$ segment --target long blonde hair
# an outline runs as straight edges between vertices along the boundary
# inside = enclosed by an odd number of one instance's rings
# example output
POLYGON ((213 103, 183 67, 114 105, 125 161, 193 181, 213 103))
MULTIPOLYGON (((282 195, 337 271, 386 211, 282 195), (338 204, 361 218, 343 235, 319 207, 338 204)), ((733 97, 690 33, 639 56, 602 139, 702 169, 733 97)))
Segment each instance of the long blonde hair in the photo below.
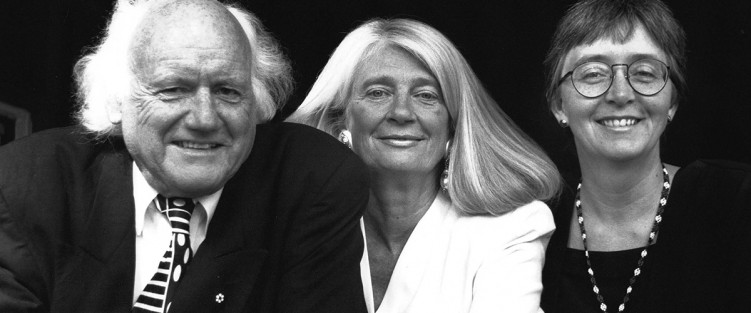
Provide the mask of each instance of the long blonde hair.
POLYGON ((399 47, 410 53, 430 70, 439 82, 450 117, 450 128, 453 134, 449 165, 450 182, 448 192, 454 206, 463 213, 470 215, 499 215, 535 200, 546 200, 557 196, 560 188, 560 177, 556 168, 540 147, 517 127, 500 108, 483 87, 465 59, 450 41, 438 31, 426 24, 411 19, 374 19, 363 24, 348 34, 334 52, 301 105, 287 120, 316 127, 336 137, 343 128, 345 110, 349 100, 353 76, 359 63, 369 55, 384 46, 399 47))

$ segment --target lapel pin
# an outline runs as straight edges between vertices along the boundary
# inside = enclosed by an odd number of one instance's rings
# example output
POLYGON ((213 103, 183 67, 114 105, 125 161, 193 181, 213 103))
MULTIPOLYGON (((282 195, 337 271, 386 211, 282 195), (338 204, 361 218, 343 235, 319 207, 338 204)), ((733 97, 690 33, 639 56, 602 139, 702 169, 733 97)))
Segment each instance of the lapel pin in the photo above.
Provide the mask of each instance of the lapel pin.
POLYGON ((224 295, 222 293, 218 293, 215 297, 215 301, 218 303, 222 303, 224 300, 224 295))

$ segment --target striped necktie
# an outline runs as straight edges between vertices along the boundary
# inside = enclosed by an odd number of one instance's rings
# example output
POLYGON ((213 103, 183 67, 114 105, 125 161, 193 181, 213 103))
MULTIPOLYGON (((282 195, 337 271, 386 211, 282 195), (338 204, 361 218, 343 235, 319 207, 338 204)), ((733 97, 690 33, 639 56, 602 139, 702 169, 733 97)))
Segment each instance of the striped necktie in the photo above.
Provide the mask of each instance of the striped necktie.
POLYGON ((172 298, 179 283, 181 276, 192 257, 192 250, 190 244, 189 224, 195 205, 190 198, 171 198, 167 199, 159 194, 154 200, 155 207, 169 218, 172 229, 172 240, 161 260, 156 272, 137 299, 133 307, 133 312, 168 312, 172 298))

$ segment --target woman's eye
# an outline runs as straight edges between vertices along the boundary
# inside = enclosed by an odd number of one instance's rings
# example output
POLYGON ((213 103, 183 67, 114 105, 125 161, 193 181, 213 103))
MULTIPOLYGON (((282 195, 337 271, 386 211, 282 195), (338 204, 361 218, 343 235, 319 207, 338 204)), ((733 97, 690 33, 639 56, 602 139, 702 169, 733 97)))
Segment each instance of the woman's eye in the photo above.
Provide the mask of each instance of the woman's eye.
POLYGON ((578 74, 574 79, 578 81, 590 84, 595 84, 606 81, 609 77, 609 73, 601 71, 595 70, 588 70, 590 71, 585 71, 578 74))
POLYGON ((607 77, 606 73, 605 73, 598 71, 590 71, 582 74, 582 78, 587 79, 592 78, 607 77))
POLYGON ((435 94, 431 92, 422 92, 418 94, 418 97, 423 100, 434 101, 439 99, 438 95, 435 94))
POLYGON ((387 95, 385 91, 380 89, 372 89, 374 90, 369 90, 366 94, 368 97, 373 98, 379 99, 384 97, 387 95))
POLYGON ((655 80, 659 78, 659 76, 653 69, 647 68, 639 68, 634 70, 629 74, 631 78, 635 79, 639 81, 651 81, 655 80))
POLYGON ((584 73, 583 78, 593 78, 597 77, 604 76, 602 73, 594 72, 590 72, 588 73, 584 73))

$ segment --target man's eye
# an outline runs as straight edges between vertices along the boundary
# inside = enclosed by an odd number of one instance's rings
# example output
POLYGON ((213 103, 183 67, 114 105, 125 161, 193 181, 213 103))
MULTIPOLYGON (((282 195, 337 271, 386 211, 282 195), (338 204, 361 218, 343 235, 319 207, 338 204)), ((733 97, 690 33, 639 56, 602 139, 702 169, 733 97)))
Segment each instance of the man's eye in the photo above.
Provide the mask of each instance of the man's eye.
POLYGON ((186 92, 187 94, 187 89, 180 87, 172 87, 168 88, 162 89, 157 92, 157 95, 164 100, 173 100, 179 98, 185 94, 186 92))
POLYGON ((216 94, 226 101, 231 102, 239 102, 241 98, 242 95, 238 90, 226 87, 221 87, 216 90, 216 94))
POLYGON ((160 93, 167 94, 180 92, 179 91, 182 89, 178 87, 171 87, 173 88, 169 88, 161 90, 160 89, 160 93))

